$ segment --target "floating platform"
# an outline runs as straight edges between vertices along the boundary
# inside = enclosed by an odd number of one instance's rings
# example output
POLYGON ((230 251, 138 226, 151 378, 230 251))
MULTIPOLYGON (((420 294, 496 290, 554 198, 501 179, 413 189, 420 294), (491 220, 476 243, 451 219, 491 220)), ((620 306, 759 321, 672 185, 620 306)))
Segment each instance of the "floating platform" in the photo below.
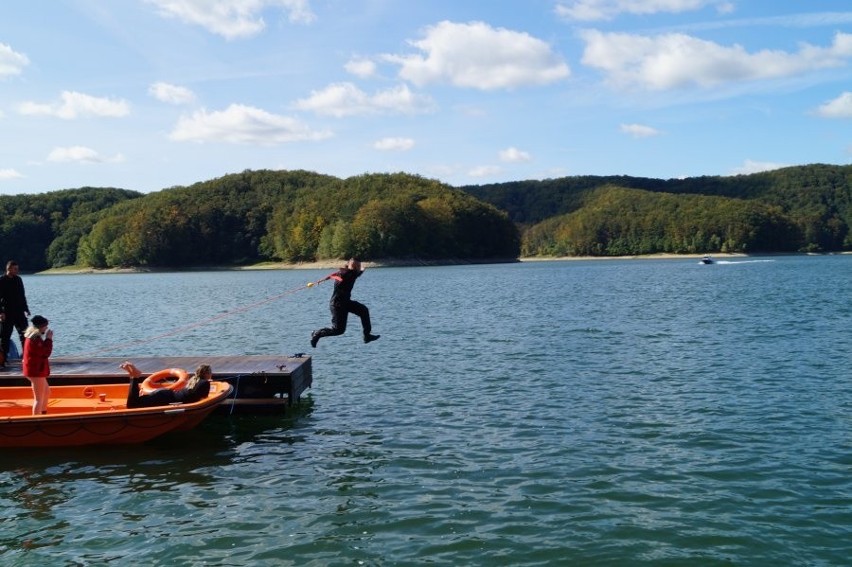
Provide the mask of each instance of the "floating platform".
MULTIPOLYGON (((312 365, 310 356, 300 354, 289 356, 254 355, 123 357, 106 357, 90 358, 58 357, 50 359, 51 373, 49 385, 83 385, 129 383, 128 374, 118 366, 129 359, 146 375, 168 368, 183 368, 191 374, 200 364, 208 364, 212 367, 214 379, 227 382, 233 386, 233 393, 220 403, 216 413, 261 413, 284 412, 286 408, 299 402, 303 392, 312 386, 312 365)), ((29 386, 30 382, 22 375, 20 360, 10 360, 5 371, 0 371, 0 399, 3 386, 29 386)))

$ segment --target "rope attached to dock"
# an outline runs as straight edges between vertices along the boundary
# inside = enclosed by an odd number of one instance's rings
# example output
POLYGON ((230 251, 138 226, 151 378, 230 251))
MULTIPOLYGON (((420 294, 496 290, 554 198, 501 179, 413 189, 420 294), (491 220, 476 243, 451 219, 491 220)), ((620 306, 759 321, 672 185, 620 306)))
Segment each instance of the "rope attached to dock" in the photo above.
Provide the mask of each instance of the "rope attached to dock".
POLYGON ((234 385, 233 397, 231 402, 230 407, 229 415, 233 415, 236 402, 239 392, 240 380, 243 374, 238 374, 236 377, 236 382, 234 385))
POLYGON ((94 351, 75 355, 78 357, 91 357, 100 354, 140 345, 198 328, 240 313, 246 312, 266 304, 273 302, 302 290, 307 289, 312 286, 309 284, 299 286, 251 304, 232 309, 218 315, 187 325, 175 328, 170 331, 146 338, 105 347, 94 351))

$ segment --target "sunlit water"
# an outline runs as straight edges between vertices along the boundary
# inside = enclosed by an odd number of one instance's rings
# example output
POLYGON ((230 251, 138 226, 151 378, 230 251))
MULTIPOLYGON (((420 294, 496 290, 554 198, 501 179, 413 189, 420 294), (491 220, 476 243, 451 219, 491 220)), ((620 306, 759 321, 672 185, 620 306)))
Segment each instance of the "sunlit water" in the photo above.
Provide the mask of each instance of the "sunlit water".
POLYGON ((243 354, 313 354, 314 386, 299 410, 284 416, 212 417, 196 430, 136 447, 5 452, 0 470, 0 565, 566 565, 613 564, 696 565, 848 565, 852 554, 852 256, 736 259, 706 266, 694 260, 579 261, 503 265, 372 269, 357 283, 354 296, 370 306, 379 342, 363 345, 357 318, 344 336, 323 339, 315 351, 308 344, 311 329, 327 324, 330 283, 308 290, 303 284, 328 272, 282 271, 24 277, 32 311, 47 316, 56 332, 56 355, 243 354))

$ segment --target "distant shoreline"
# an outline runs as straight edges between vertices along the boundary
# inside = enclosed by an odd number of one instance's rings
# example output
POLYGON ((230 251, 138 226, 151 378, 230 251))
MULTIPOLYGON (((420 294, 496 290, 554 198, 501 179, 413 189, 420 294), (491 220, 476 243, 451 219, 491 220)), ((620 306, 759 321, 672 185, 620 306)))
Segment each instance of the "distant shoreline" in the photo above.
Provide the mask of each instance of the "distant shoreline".
MULTIPOLYGON (((323 261, 291 263, 279 262, 266 262, 245 266, 215 266, 184 268, 118 268, 98 269, 86 267, 76 267, 54 268, 36 273, 40 275, 164 273, 208 271, 248 271, 271 270, 333 270, 343 266, 344 260, 324 260, 323 261)), ((390 260, 375 262, 363 262, 364 268, 435 266, 464 265, 506 263, 523 263, 569 261, 649 260, 685 260, 702 258, 705 254, 663 254, 620 256, 571 256, 549 257, 524 257, 514 260, 469 261, 461 260, 390 260)), ((763 253, 755 255, 760 257, 783 256, 807 256, 848 255, 852 252, 838 252, 834 253, 763 253)), ((709 255, 715 259, 748 258, 753 255, 738 253, 719 253, 709 255)))

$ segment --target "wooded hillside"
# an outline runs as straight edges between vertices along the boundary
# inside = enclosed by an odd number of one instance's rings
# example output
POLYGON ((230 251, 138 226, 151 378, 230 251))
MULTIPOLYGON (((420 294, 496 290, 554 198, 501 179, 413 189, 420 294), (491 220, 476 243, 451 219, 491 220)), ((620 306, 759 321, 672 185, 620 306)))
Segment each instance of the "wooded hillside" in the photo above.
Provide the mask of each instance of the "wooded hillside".
POLYGON ((504 210, 522 229, 522 255, 629 255, 655 253, 770 252, 826 252, 852 250, 852 167, 815 164, 755 174, 726 177, 703 177, 667 180, 621 176, 582 176, 466 187, 461 189, 504 210))
POLYGON ((184 187, 176 187, 145 195, 114 189, 85 189, 0 198, 0 209, 4 212, 0 233, 4 255, 18 260, 26 271, 77 264, 99 268, 136 266, 181 267, 238 265, 268 260, 293 262, 356 256, 366 260, 396 258, 489 260, 518 258, 520 234, 505 213, 461 191, 438 182, 407 174, 374 174, 342 179, 305 171, 278 171, 260 170, 230 175, 184 187))
POLYGON ((69 189, 33 195, 0 196, 0 250, 4 267, 7 259, 16 259, 25 271, 41 270, 47 267, 72 265, 76 262, 78 242, 116 204, 141 197, 141 193, 120 189, 87 187, 78 189, 69 189))
POLYGON ((660 253, 769 252, 832 252, 852 249, 852 166, 809 165, 750 175, 666 180, 620 176, 582 176, 457 188, 409 174, 367 174, 345 179, 304 171, 246 171, 184 187, 175 187, 148 194, 113 188, 68 189, 37 195, 0 196, 0 250, 7 259, 16 258, 26 272, 73 265, 101 268, 140 266, 179 268, 185 267, 242 265, 265 261, 300 262, 356 256, 366 260, 412 259, 433 260, 506 260, 524 256, 597 255, 634 255, 660 253))

